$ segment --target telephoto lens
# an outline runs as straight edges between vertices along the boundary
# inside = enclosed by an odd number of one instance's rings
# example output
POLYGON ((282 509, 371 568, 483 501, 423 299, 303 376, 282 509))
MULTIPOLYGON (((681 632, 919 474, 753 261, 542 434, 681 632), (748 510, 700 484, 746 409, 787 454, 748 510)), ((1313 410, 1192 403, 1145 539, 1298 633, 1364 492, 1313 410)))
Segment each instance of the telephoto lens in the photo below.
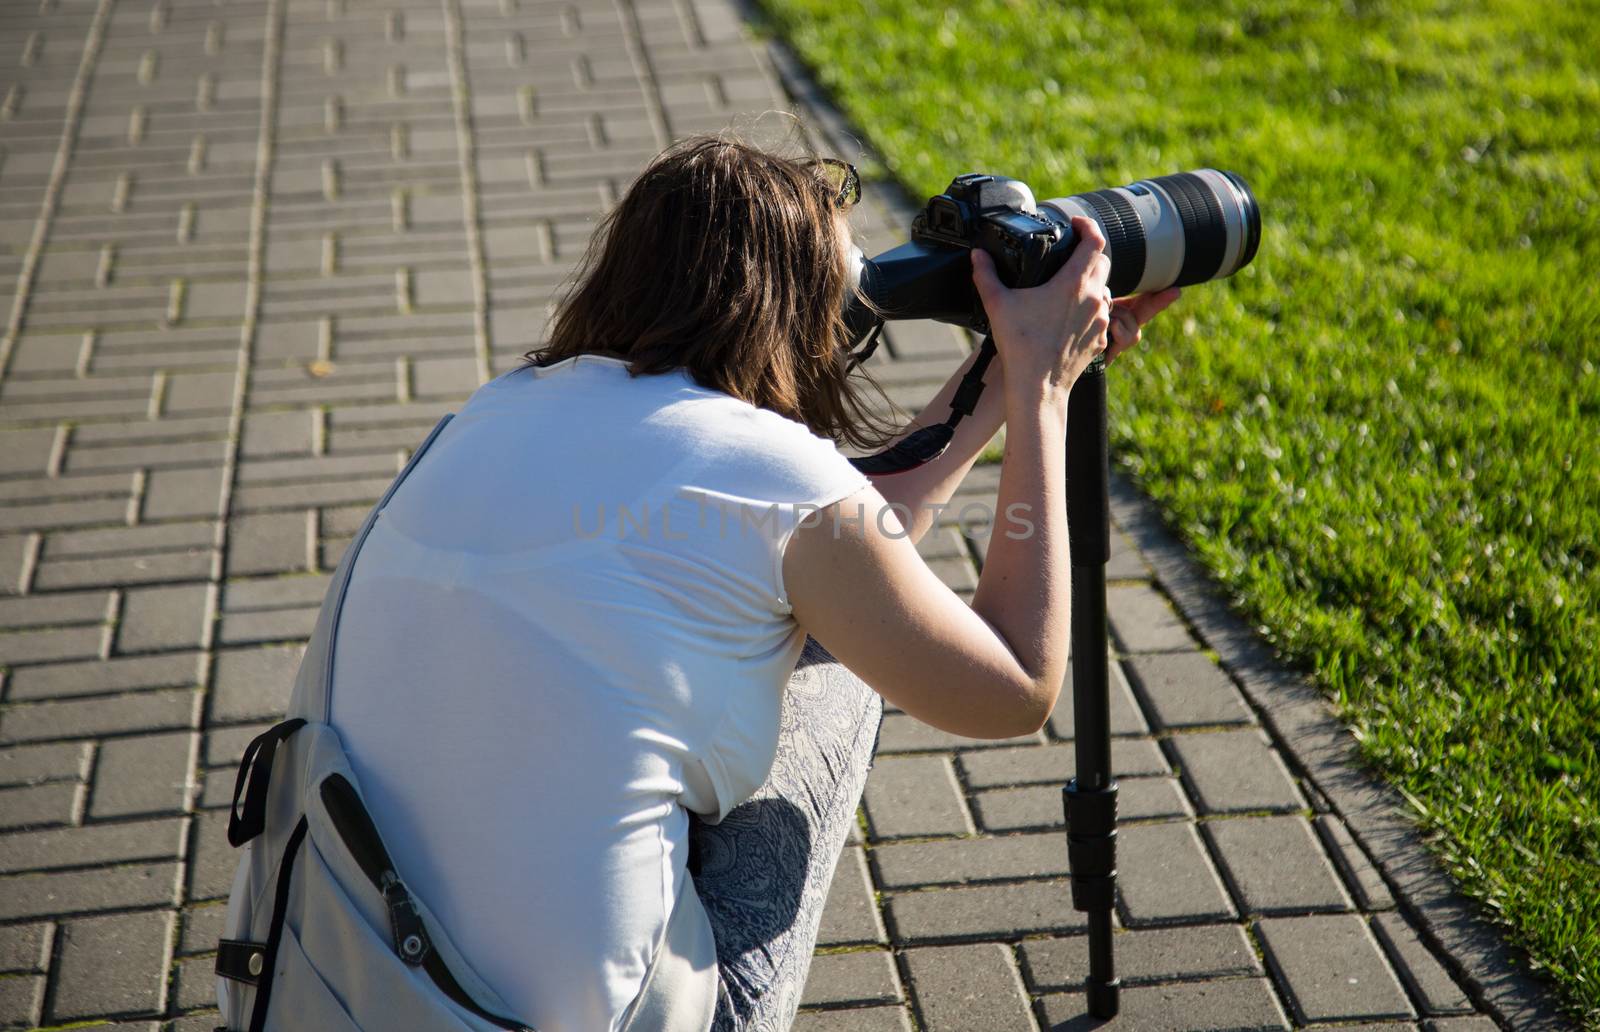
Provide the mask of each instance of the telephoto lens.
POLYGON ((1066 261, 1078 244, 1070 219, 1078 214, 1094 220, 1102 230, 1111 264, 1107 287, 1118 297, 1195 284, 1232 275, 1254 259, 1262 233, 1261 209, 1247 184, 1235 173, 1203 168, 1037 203, 1027 183, 1010 177, 979 173, 960 174, 915 217, 909 241, 869 259, 856 252, 855 275, 860 288, 846 298, 845 323, 854 340, 867 342, 852 353, 854 361, 865 360, 877 343, 876 329, 884 320, 932 319, 987 333, 988 323, 971 279, 970 250, 979 247, 993 258, 1000 280, 1010 287, 1028 287, 1047 281, 1066 261))
POLYGON ((1130 185, 1044 201, 1038 205, 1038 214, 1068 226, 1071 216, 1084 215, 1098 223, 1106 240, 1106 255, 1112 260, 1108 286, 1114 296, 1150 293, 1172 286, 1183 287, 1231 275, 1254 259, 1261 236, 1261 211, 1249 187, 1235 174, 1209 168, 1137 181, 1130 185))

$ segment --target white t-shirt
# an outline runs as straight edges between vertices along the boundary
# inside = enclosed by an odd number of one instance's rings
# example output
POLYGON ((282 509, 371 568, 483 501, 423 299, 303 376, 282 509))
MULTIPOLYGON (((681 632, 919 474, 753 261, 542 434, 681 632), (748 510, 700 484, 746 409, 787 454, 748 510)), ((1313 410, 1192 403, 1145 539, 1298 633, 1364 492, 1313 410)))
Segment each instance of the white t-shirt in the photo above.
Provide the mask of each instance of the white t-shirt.
POLYGON ((437 438, 377 519, 355 563, 337 634, 330 712, 398 871, 445 925, 467 960, 523 1019, 544 1032, 591 1032, 614 1028, 641 986, 687 869, 687 808, 716 822, 761 785, 775 756, 781 694, 805 641, 781 583, 783 549, 799 518, 868 484, 832 443, 797 422, 696 384, 686 371, 631 378, 622 359, 583 354, 542 369, 515 369, 480 387, 437 438))

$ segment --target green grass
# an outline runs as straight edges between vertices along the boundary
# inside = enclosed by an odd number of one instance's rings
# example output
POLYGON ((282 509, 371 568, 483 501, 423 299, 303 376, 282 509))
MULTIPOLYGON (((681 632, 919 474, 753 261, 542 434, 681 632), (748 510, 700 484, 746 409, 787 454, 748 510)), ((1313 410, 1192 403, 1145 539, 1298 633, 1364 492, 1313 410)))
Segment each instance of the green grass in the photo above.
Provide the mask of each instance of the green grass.
POLYGON ((1337 700, 1372 763, 1410 796, 1451 872, 1561 984, 1575 1013, 1600 1023, 1600 341, 1600 8, 1591 2, 1223 2, 1189 10, 1167 3, 976 2, 948 7, 917 1, 766 0, 768 14, 910 190, 925 197, 963 170, 1015 174, 1046 198, 1206 165, 1238 171, 1261 198, 1267 227, 1256 263, 1231 281, 1195 287, 1147 332, 1148 345, 1112 368, 1115 452, 1255 624, 1337 700))

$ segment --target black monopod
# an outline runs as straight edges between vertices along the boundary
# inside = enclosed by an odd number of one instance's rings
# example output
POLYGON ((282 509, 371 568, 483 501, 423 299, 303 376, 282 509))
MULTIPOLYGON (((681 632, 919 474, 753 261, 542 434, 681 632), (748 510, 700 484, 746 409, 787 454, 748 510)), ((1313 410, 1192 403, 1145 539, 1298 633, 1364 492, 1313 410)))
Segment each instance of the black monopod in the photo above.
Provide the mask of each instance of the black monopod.
POLYGON ((1112 929, 1116 890, 1116 848, 1117 784, 1112 775, 1110 748, 1108 644, 1106 568, 1111 553, 1108 491, 1107 381, 1104 359, 1096 358, 1073 385, 1068 406, 1066 499, 1071 560, 1071 675, 1074 712, 1075 777, 1062 788, 1074 908, 1088 913, 1089 974, 1086 983, 1087 1009, 1096 1018, 1108 1019, 1118 1014, 1120 980, 1115 977, 1112 929))

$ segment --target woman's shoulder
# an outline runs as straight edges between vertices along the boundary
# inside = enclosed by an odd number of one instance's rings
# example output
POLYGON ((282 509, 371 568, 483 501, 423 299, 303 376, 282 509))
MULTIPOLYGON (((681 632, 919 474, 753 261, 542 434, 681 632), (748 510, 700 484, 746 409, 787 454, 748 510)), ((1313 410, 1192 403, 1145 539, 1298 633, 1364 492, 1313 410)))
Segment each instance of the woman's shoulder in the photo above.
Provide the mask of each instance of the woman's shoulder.
POLYGON ((813 502, 824 496, 836 497, 867 482, 830 438, 815 433, 804 423, 724 394, 711 401, 717 411, 709 428, 716 438, 705 443, 712 456, 711 468, 748 479, 754 493, 785 501, 813 502))

